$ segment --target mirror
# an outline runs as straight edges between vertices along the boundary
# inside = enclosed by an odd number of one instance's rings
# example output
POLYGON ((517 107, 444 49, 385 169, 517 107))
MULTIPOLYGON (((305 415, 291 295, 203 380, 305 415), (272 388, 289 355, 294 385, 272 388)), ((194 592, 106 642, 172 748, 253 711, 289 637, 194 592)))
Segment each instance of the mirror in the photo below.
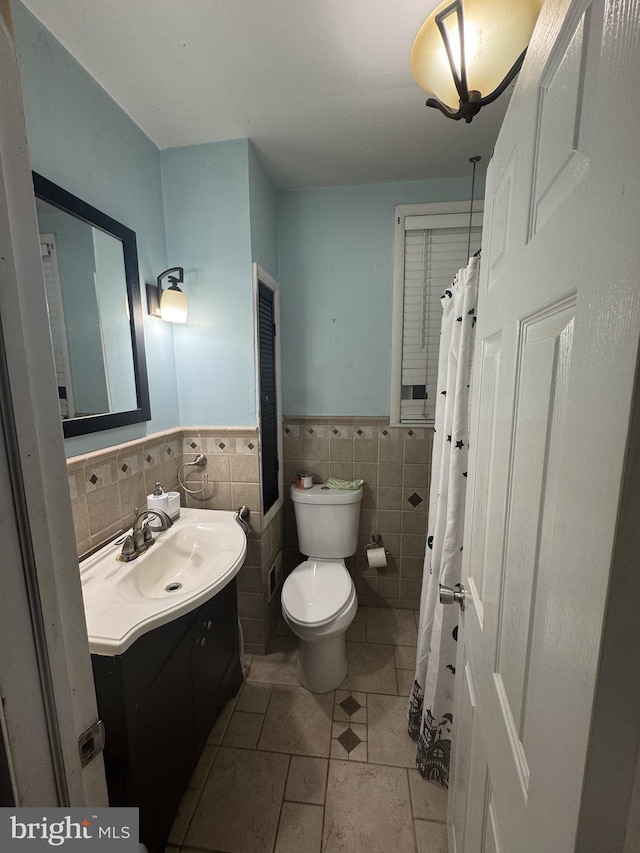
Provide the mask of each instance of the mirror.
POLYGON ((33 174, 41 252, 64 436, 70 437, 150 420, 150 410, 135 232, 38 174, 33 174))

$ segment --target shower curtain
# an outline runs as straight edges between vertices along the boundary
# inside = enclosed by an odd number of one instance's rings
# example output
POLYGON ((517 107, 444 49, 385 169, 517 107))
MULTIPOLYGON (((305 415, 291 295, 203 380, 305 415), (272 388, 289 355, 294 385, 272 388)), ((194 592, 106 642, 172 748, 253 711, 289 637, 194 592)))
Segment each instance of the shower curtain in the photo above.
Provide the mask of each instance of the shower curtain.
POLYGON ((442 297, 443 314, 439 354, 438 380, 426 555, 424 565, 415 677, 408 708, 408 732, 418 743, 416 765, 422 776, 448 787, 451 739, 453 724, 453 701, 459 607, 455 605, 442 606, 439 601, 439 583, 453 588, 461 581, 464 511, 466 491, 469 425, 469 395, 473 344, 475 333, 479 256, 475 256, 457 275, 442 297))

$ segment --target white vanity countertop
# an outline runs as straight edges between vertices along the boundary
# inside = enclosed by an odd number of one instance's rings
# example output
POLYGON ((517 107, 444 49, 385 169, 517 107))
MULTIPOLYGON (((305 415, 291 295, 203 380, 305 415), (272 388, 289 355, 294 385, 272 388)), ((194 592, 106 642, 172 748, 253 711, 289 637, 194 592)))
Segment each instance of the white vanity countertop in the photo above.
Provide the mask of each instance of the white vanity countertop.
POLYGON ((212 597, 235 577, 242 565, 246 554, 246 536, 235 518, 235 512, 214 510, 182 508, 180 517, 169 530, 157 534, 154 545, 134 560, 123 562, 116 560, 122 545, 108 544, 79 564, 90 649, 92 653, 111 656, 121 654, 140 636, 193 610, 212 597))

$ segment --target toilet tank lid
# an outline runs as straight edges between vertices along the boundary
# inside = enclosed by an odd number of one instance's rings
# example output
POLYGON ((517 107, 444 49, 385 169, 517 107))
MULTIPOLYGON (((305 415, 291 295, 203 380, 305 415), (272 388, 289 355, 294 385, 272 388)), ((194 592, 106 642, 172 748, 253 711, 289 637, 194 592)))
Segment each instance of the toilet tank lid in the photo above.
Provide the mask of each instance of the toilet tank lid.
POLYGON ((314 485, 308 489, 299 489, 294 483, 290 490, 292 500, 296 503, 317 504, 349 504, 362 501, 363 491, 362 487, 352 490, 329 488, 319 484, 314 485))

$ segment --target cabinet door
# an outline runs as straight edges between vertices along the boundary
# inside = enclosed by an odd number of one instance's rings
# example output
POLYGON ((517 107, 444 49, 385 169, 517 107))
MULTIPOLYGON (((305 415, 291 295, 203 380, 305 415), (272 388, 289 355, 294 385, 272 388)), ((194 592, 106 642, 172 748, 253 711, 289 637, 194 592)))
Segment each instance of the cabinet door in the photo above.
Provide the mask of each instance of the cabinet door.
POLYGON ((236 692, 241 682, 237 617, 236 584, 235 579, 200 609, 193 633, 194 637, 192 643, 194 714, 197 741, 200 745, 204 743, 219 711, 229 697, 236 692))
POLYGON ((127 777, 127 803, 140 807, 140 837, 150 851, 163 851, 173 818, 197 757, 192 698, 190 638, 196 614, 190 613, 143 636, 121 658, 127 716, 127 742, 129 761, 127 777))

